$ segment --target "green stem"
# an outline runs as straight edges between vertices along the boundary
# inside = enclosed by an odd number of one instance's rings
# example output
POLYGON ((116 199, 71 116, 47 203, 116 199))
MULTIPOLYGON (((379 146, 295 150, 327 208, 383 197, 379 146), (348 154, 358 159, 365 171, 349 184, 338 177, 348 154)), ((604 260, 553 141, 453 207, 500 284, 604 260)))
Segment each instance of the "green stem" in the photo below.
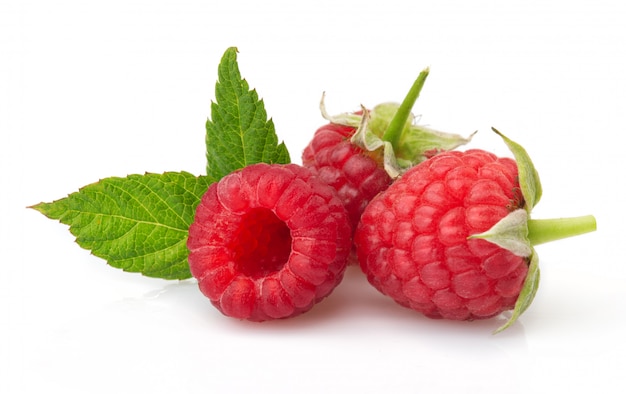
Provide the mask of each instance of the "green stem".
POLYGON ((595 217, 591 215, 578 217, 553 219, 529 219, 527 224, 528 226, 528 238, 532 246, 536 245, 591 232, 596 230, 596 221, 595 217))
POLYGON ((388 127, 383 136, 382 140, 390 142, 393 146, 397 146, 400 138, 405 127, 407 119, 409 118, 412 109, 419 95, 429 73, 429 69, 427 68, 421 72, 417 78, 395 114, 390 122, 388 127))

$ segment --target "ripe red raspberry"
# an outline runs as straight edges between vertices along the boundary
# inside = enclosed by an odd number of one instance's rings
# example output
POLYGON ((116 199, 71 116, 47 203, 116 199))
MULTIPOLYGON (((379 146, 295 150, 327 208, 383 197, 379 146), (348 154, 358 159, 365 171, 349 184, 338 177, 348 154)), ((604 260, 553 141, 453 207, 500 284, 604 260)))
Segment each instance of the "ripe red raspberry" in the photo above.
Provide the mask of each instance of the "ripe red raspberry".
POLYGON ((542 196, 542 188, 537 171, 525 149, 493 128, 514 155, 515 161, 476 149, 465 152, 452 151, 441 153, 410 169, 388 189, 373 199, 362 215, 354 240, 360 265, 371 283, 380 291, 404 306, 422 312, 428 317, 467 320, 489 318, 509 309, 513 309, 509 320, 493 333, 498 333, 512 325, 533 301, 540 281, 539 258, 533 246, 597 230, 593 215, 553 219, 531 219, 530 214, 542 196))
POLYGON ((452 149, 470 141, 458 135, 445 133, 414 124, 414 117, 411 110, 418 97, 429 71, 427 69, 421 72, 401 104, 389 103, 377 105, 370 111, 364 108, 358 112, 329 116, 326 112, 323 99, 320 106, 322 116, 331 122, 319 128, 311 141, 304 150, 302 156, 303 165, 311 170, 327 183, 336 189, 348 212, 354 231, 364 209, 374 196, 387 188, 397 176, 408 168, 424 160, 429 152, 452 149))
POLYGON ((312 140, 304 150, 302 156, 303 165, 313 171, 325 182, 334 188, 345 205, 353 229, 355 229, 362 213, 369 202, 374 196, 388 187, 392 180, 383 167, 381 158, 377 160, 373 154, 364 150, 350 141, 357 128, 330 123, 321 127, 316 131, 312 140))
POLYGON ((439 154, 409 170, 386 191, 373 200, 364 212, 355 237, 359 262, 369 281, 380 291, 404 306, 421 312, 429 317, 462 320, 489 318, 514 307, 528 271, 528 260, 483 239, 467 239, 471 235, 485 232, 511 212, 524 206, 524 200, 521 194, 516 163, 512 159, 502 158, 481 150, 470 150, 465 152, 452 151, 439 154))
POLYGON ((228 316, 255 321, 291 317, 307 311, 331 292, 342 279, 351 245, 351 231, 345 209, 332 188, 318 179, 306 168, 294 164, 282 165, 255 164, 228 175, 210 186, 197 208, 194 224, 190 226, 188 242, 190 271, 198 280, 200 289, 222 313, 228 316))

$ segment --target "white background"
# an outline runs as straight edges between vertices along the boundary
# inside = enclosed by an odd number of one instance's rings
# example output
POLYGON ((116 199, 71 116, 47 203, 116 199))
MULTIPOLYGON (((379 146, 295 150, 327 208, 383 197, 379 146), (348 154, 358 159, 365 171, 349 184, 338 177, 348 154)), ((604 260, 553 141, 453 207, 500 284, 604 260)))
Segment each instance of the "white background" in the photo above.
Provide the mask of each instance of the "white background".
POLYGON ((76 393, 224 393, 228 392, 323 393, 488 393, 625 392, 626 267, 624 255, 624 113, 626 106, 625 10, 617 1, 326 1, 260 1, 128 0, 100 2, 8 0, 0 4, 0 157, 2 182, 0 197, 0 393, 53 392, 76 393), (372 289, 355 267, 329 298, 299 318, 258 324, 224 318, 198 291, 193 281, 169 282, 118 271, 76 245, 66 227, 25 206, 55 200, 103 177, 180 170, 201 174, 204 170, 204 124, 210 113, 218 62, 228 46, 238 46, 241 73, 265 100, 266 108, 296 162, 315 129, 324 123, 317 108, 321 93, 326 90, 328 111, 335 114, 402 98, 421 69, 430 65, 431 73, 415 109, 424 124, 463 135, 479 130, 471 145, 509 155, 502 143, 489 129, 493 125, 528 149, 542 177, 545 195, 533 214, 538 218, 595 214, 599 226, 595 233, 538 247, 543 280, 534 303, 514 327, 496 336, 490 335, 502 319, 468 323, 430 320, 398 306, 372 289))

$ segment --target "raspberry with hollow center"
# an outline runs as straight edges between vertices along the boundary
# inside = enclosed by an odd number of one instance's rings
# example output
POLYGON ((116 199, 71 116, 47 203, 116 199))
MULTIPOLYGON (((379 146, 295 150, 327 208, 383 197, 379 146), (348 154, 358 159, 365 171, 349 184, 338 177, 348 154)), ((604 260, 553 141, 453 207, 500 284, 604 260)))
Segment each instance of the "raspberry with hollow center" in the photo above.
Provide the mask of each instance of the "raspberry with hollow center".
POLYGON ((253 164, 228 175, 210 186, 197 208, 194 223, 190 226, 187 244, 189 251, 189 264, 192 275, 198 279, 199 288, 224 315, 255 321, 292 317, 307 311, 332 292, 342 279, 351 245, 351 229, 346 211, 333 189, 313 175, 308 169, 293 164, 283 165, 253 164))
POLYGON ((233 251, 235 262, 239 271, 245 275, 256 278, 266 276, 281 269, 288 258, 290 253, 292 240, 289 228, 271 210, 264 208, 256 208, 244 215, 231 243, 230 247, 233 251))

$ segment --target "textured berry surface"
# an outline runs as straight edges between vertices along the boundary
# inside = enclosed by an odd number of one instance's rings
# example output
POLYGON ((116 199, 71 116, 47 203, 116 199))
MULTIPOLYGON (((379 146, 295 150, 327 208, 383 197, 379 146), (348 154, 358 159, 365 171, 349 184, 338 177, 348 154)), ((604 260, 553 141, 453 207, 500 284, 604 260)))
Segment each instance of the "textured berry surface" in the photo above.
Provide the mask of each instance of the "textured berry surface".
POLYGON ((403 306, 417 310, 429 317, 462 320, 489 318, 514 307, 528 270, 528 261, 483 239, 466 239, 471 235, 486 231, 511 211, 523 207, 524 201, 519 189, 517 167, 513 159, 501 158, 481 150, 470 150, 465 152, 451 151, 439 154, 409 170, 383 193, 375 198, 365 210, 355 236, 359 262, 369 281, 381 292, 389 296, 403 306))
POLYGON ((228 175, 210 186, 197 208, 195 219, 189 230, 188 247, 190 251, 189 262, 192 275, 198 279, 200 289, 222 313, 228 316, 255 321, 292 317, 308 310, 330 293, 342 279, 351 245, 351 231, 345 209, 332 188, 319 180, 308 169, 294 164, 283 165, 255 164, 228 175))
POLYGON ((315 133, 313 138, 303 152, 302 159, 303 165, 313 171, 325 182, 334 188, 343 202, 349 215, 353 230, 356 228, 363 210, 374 196, 388 187, 392 180, 381 164, 382 160, 377 160, 373 157, 374 153, 364 151, 359 147, 351 143, 350 139, 355 131, 353 127, 331 124, 320 127, 315 133))

